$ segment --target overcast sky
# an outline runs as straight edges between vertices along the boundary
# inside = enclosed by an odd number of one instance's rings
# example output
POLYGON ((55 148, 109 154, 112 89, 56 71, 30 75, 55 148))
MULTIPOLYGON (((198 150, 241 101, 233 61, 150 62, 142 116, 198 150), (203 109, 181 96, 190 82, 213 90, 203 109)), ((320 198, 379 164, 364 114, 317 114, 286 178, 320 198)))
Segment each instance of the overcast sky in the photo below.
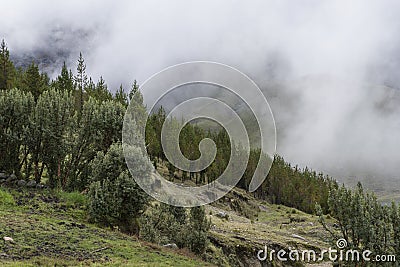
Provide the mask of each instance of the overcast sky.
POLYGON ((343 169, 354 170, 355 175, 363 175, 363 170, 378 179, 389 177, 399 179, 400 167, 400 119, 398 103, 390 100, 398 89, 390 90, 382 86, 400 87, 400 1, 367 1, 363 0, 341 1, 308 0, 226 1, 147 1, 22 1, 14 0, 3 2, 0 11, 0 36, 5 38, 12 53, 24 53, 38 49, 63 49, 71 52, 67 60, 72 69, 80 51, 84 53, 88 72, 96 80, 101 74, 113 90, 121 83, 128 85, 135 77, 141 83, 151 75, 170 65, 193 60, 210 60, 232 65, 245 73, 266 88, 266 95, 271 98, 273 111, 282 130, 278 145, 279 152, 291 161, 336 175, 342 175, 343 169), (270 84, 279 84, 278 89, 270 84), (295 101, 294 105, 286 104, 295 101))

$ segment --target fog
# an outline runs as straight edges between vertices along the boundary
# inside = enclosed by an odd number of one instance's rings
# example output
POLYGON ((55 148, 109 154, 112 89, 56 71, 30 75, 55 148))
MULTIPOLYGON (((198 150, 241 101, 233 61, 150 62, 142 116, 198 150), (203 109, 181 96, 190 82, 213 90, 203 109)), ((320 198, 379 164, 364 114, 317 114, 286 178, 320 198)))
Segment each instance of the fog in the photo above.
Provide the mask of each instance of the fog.
POLYGON ((86 60, 88 73, 96 80, 102 75, 113 91, 122 83, 126 89, 135 78, 141 83, 153 74, 170 65, 193 60, 209 60, 228 64, 244 72, 258 83, 269 100, 276 119, 278 130, 278 153, 283 155, 287 161, 328 173, 342 180, 366 178, 376 188, 385 184, 390 188, 400 183, 400 99, 399 95, 400 79, 400 1, 330 1, 312 0, 288 1, 281 0, 253 1, 142 1, 6 1, 0 11, 0 37, 5 38, 12 54, 27 54, 41 51, 41 56, 61 54, 61 58, 44 67, 54 77, 54 65, 60 70, 62 60, 66 60, 72 69, 81 50, 86 60))

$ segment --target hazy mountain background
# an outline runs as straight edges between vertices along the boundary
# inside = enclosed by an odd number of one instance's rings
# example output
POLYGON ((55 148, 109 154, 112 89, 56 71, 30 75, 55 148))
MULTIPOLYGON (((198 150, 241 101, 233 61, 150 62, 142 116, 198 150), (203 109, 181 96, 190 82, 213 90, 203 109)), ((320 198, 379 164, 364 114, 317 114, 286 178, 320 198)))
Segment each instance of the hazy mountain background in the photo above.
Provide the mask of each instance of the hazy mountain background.
POLYGON ((11 51, 11 56, 17 66, 25 67, 33 60, 52 77, 60 71, 63 60, 74 70, 77 57, 81 51, 86 59, 88 73, 96 80, 102 75, 108 83, 111 90, 115 90, 122 83, 126 89, 135 78, 141 83, 153 74, 170 65, 192 60, 210 60, 232 65, 250 76, 261 88, 270 102, 278 128, 278 153, 283 155, 288 161, 323 171, 352 185, 357 180, 363 180, 369 187, 381 192, 399 193, 400 187, 400 77, 399 73, 400 61, 400 3, 396 1, 319 1, 310 0, 296 1, 276 1, 270 0, 247 3, 236 1, 122 1, 117 4, 111 1, 71 1, 67 3, 54 1, 15 1, 3 3, 0 12, 0 37, 6 40, 11 51))

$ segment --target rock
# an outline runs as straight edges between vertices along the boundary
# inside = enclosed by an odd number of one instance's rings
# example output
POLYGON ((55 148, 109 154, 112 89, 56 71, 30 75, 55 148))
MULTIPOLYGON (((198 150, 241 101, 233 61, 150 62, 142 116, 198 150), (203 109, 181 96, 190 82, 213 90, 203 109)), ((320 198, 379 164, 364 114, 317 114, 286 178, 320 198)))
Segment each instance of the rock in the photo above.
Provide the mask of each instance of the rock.
POLYGON ((8 177, 4 172, 0 172, 0 180, 6 180, 8 177))
POLYGON ((5 236, 4 235, 3 239, 6 244, 6 242, 15 243, 13 239, 13 238, 5 236))
POLYGON ((27 185, 25 184, 27 184, 25 180, 18 180, 16 184, 18 187, 23 187, 27 185))
POLYGON ((36 184, 36 188, 39 189, 46 189, 46 186, 42 184, 36 184))
POLYGON ((295 238, 305 241, 307 240, 303 237, 295 234, 292 234, 292 237, 295 238))
POLYGON ((6 183, 9 184, 10 184, 17 180, 15 176, 16 175, 12 175, 10 176, 6 179, 6 183))
POLYGON ((178 249, 178 246, 174 243, 171 243, 163 245, 163 247, 174 249, 178 249))
POLYGON ((37 184, 36 181, 32 180, 31 180, 25 185, 30 188, 35 188, 37 184))
POLYGON ((221 211, 216 214, 214 215, 222 219, 226 219, 227 220, 229 219, 229 215, 225 212, 223 211, 221 211))

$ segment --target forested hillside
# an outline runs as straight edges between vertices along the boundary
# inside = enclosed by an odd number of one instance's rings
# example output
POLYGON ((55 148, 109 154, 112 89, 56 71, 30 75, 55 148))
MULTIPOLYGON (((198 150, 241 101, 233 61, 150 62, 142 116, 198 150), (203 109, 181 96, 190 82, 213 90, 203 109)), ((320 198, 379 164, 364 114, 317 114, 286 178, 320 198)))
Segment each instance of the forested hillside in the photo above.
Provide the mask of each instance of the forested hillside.
MULTIPOLYGON (((181 171, 168 162, 162 150, 160 137, 163 123, 174 123, 179 124, 179 120, 167 121, 163 107, 150 116, 146 127, 145 146, 132 147, 136 169, 128 171, 122 149, 122 129, 125 112, 128 105, 134 106, 135 112, 134 121, 142 126, 147 115, 139 85, 134 80, 130 89, 120 87, 116 90, 110 90, 102 77, 96 82, 87 75, 84 57, 80 53, 75 72, 64 63, 60 68, 60 74, 52 80, 33 62, 25 69, 15 68, 3 39, 0 50, 0 163, 1 179, 0 204, 8 207, 3 215, 8 217, 13 208, 22 216, 25 211, 23 201, 17 209, 13 199, 23 198, 25 190, 46 190, 47 194, 74 194, 82 197, 82 204, 76 207, 82 213, 79 220, 136 237, 143 241, 185 249, 200 259, 207 260, 217 265, 238 264, 238 257, 224 251, 219 254, 209 251, 219 243, 211 232, 214 225, 207 211, 212 213, 214 206, 226 207, 223 199, 212 206, 186 209, 158 203, 149 197, 136 183, 134 178, 150 176, 154 166, 169 181, 195 186, 212 182, 226 169, 230 156, 230 138, 224 130, 205 129, 195 124, 185 124, 180 135, 180 146, 184 155, 191 160, 199 157, 198 143, 205 138, 211 138, 217 144, 216 160, 204 171, 193 173, 181 171), (218 260, 217 255, 225 260, 218 260)), ((311 216, 319 216, 321 225, 328 236, 323 242, 334 242, 339 238, 345 238, 351 248, 369 249, 375 253, 393 253, 400 257, 400 209, 396 203, 384 207, 379 203, 373 193, 365 192, 360 184, 354 190, 339 186, 333 178, 307 168, 302 169, 285 161, 281 156, 275 155, 274 162, 266 179, 260 187, 253 193, 237 193, 228 207, 252 222, 259 219, 260 203, 290 207, 296 212, 301 211, 311 216)), ((260 149, 252 148, 246 171, 237 186, 240 192, 247 190, 260 155, 260 149)), ((30 203, 32 212, 39 208, 37 203, 30 203)), ((2 234, 10 235, 8 222, 2 234)), ((40 221, 46 214, 42 211, 37 217, 40 221)))

